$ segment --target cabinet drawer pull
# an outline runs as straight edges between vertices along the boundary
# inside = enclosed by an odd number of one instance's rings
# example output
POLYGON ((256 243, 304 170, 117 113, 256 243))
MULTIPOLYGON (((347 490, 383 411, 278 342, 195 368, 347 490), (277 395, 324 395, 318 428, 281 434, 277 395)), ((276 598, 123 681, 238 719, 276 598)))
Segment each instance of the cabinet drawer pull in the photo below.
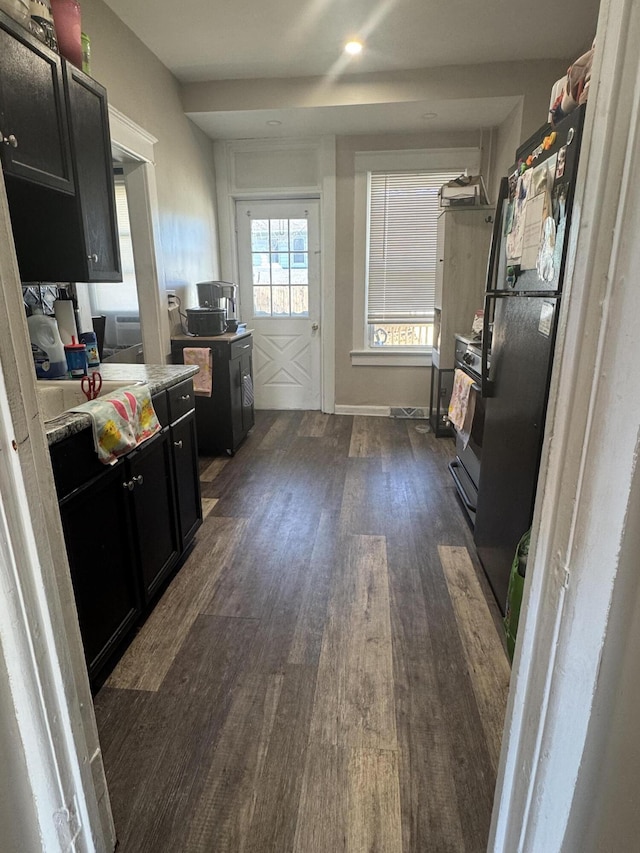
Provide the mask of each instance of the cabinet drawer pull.
POLYGON ((185 394, 187 395, 183 395, 178 398, 182 401, 187 401, 191 399, 191 395, 189 394, 185 394))
POLYGON ((99 262, 98 261, 98 255, 95 253, 88 255, 87 259, 92 262, 95 263, 99 262))
POLYGON ((143 475, 137 475, 132 478, 133 483, 137 485, 142 485, 144 481, 143 475))
POLYGON ((18 147, 18 140, 14 134, 11 134, 7 137, 1 137, 4 144, 8 145, 14 148, 14 149, 18 147))
POLYGON ((183 441, 181 440, 177 441, 174 441, 174 446, 179 449, 182 449, 183 447, 183 441))
POLYGON ((132 491, 135 485, 132 479, 123 483, 123 488, 132 491))

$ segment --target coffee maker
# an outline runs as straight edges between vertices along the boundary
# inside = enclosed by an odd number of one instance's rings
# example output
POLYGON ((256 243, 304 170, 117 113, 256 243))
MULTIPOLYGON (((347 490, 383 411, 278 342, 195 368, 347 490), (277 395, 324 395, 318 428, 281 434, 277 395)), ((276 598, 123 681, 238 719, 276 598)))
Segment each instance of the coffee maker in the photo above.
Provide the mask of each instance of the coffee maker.
POLYGON ((214 336, 223 334, 227 329, 227 324, 230 320, 232 325, 236 326, 236 310, 237 286, 233 283, 222 281, 197 282, 197 286, 199 308, 186 310, 188 331, 191 335, 202 336, 214 336))

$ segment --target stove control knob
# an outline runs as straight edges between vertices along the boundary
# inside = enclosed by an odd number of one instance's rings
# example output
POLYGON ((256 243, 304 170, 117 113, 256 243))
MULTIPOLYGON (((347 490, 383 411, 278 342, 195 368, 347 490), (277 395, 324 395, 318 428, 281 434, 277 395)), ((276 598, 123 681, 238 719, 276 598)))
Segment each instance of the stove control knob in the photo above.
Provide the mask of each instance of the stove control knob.
POLYGON ((462 359, 465 364, 470 365, 473 363, 473 357, 470 353, 467 352, 463 354, 463 359, 462 359))

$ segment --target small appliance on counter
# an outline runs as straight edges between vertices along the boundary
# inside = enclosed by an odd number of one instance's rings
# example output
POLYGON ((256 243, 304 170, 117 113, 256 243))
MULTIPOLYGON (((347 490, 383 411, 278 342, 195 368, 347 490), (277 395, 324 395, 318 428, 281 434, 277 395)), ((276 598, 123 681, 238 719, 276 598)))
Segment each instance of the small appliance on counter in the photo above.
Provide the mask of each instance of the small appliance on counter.
POLYGON ((226 315, 224 309, 218 308, 199 307, 197 308, 186 309, 188 334, 196 336, 215 336, 224 334, 226 327, 226 315))
POLYGON ((237 331, 236 307, 237 287, 234 283, 221 281, 199 282, 197 285, 199 308, 186 309, 188 334, 196 336, 215 336, 224 334, 227 330, 227 322, 237 331))

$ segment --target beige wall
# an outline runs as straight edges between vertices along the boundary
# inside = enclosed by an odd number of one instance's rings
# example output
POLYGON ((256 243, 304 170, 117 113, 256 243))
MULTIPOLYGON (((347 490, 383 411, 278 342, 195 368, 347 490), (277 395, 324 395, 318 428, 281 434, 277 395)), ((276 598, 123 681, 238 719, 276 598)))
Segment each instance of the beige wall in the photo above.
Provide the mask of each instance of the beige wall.
POLYGON ((353 348, 354 228, 355 152, 360 151, 386 151, 423 148, 478 147, 479 133, 458 133, 339 137, 336 141, 336 396, 336 405, 391 406, 427 406, 429 401, 430 368, 424 367, 351 366, 350 352, 353 348))
MULTIPOLYGON (((476 147, 480 145, 480 130, 469 132, 399 135, 338 137, 336 155, 337 198, 336 235, 336 405, 400 406, 428 406, 430 390, 430 368, 417 367, 351 366, 353 308, 354 208, 355 151, 396 150, 416 148, 476 147)), ((516 147, 546 121, 551 85, 564 67, 563 63, 556 63, 543 74, 539 72, 522 91, 520 103, 492 134, 483 133, 483 163, 490 159, 491 168, 488 177, 490 200, 495 201, 500 178, 512 163, 516 147), (487 150, 490 144, 492 149, 490 158, 487 150)), ((512 68, 510 87, 514 80, 522 81, 522 72, 512 68)), ((441 84, 446 76, 439 73, 438 78, 441 84)))
POLYGON ((174 287, 219 277, 212 143, 184 114, 181 103, 178 83, 166 68, 114 14, 101 0, 82 0, 82 26, 91 39, 92 76, 107 88, 110 103, 158 139, 155 149, 156 176, 160 214, 160 228, 166 287, 174 287))

